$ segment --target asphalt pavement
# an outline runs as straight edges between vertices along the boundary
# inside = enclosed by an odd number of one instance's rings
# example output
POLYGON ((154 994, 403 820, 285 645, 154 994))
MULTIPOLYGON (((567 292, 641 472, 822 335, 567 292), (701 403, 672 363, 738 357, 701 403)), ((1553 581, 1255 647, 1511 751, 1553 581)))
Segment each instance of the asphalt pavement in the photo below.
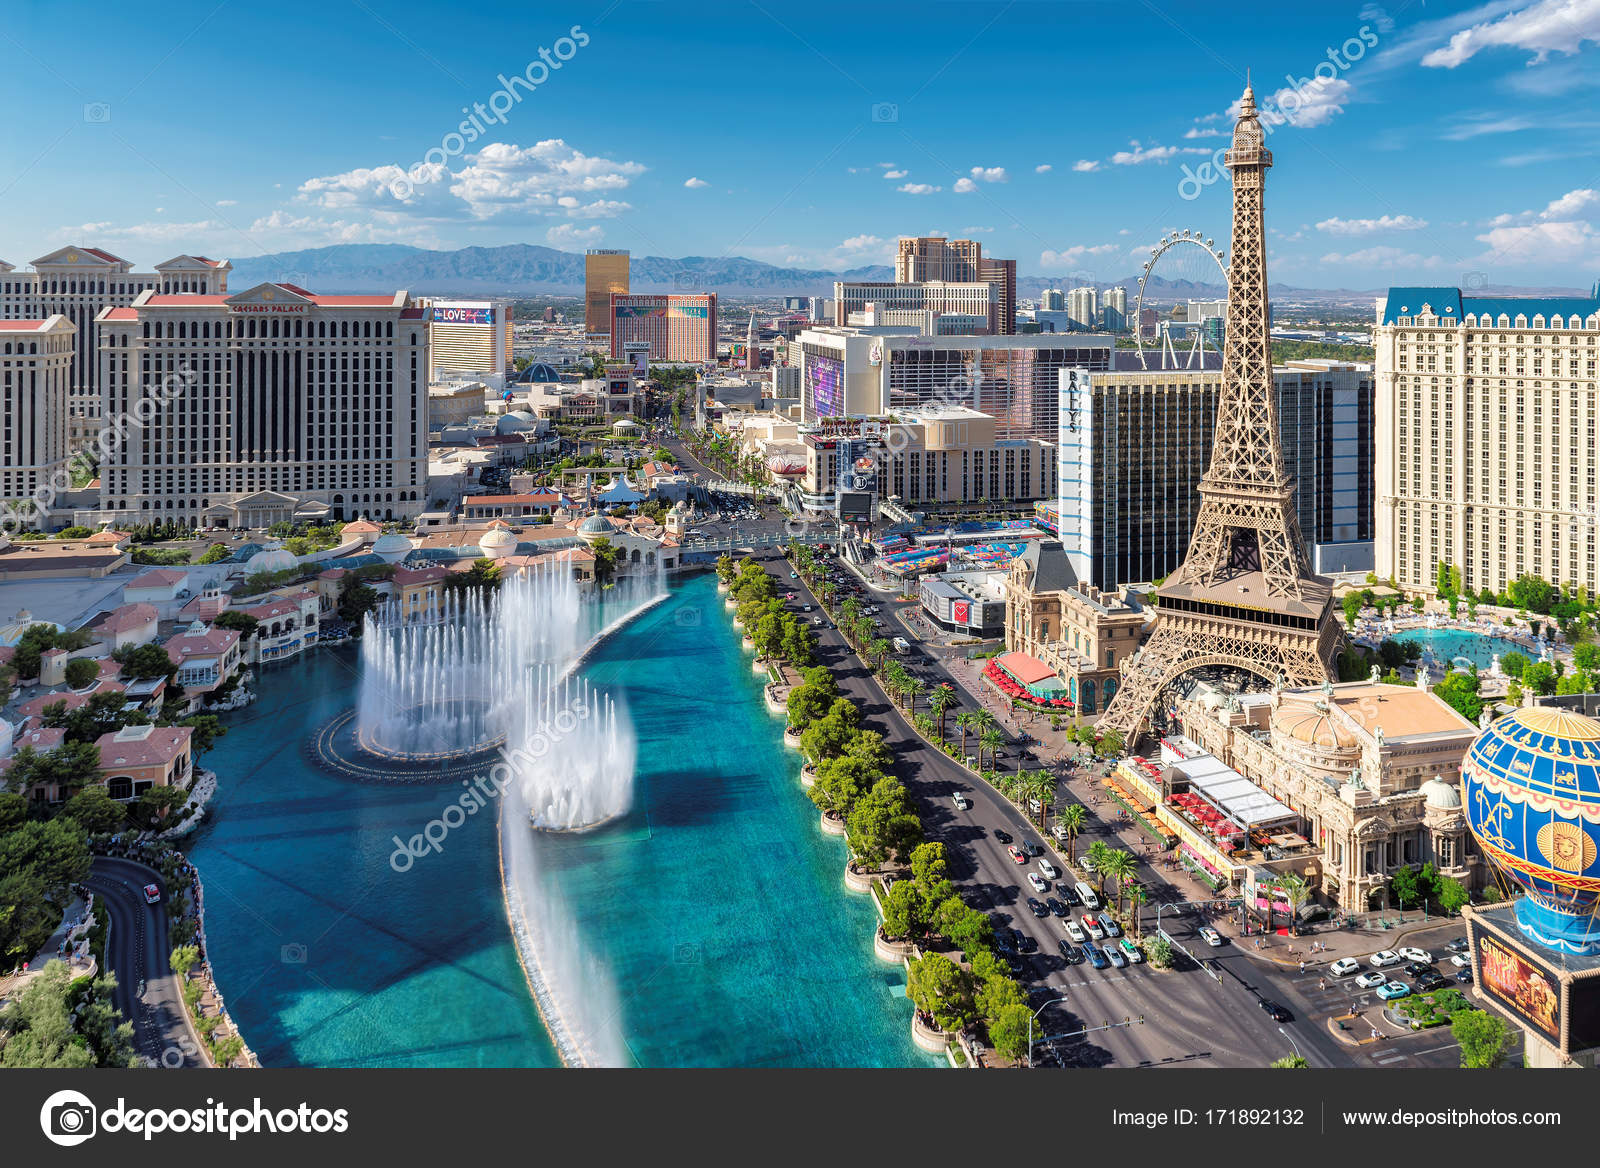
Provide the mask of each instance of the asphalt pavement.
POLYGON ((107 964, 118 980, 113 1000, 126 1019, 134 1024, 133 1046, 138 1054, 157 1065, 172 1068, 208 1066, 183 1007, 177 977, 171 972, 166 906, 167 890, 158 872, 142 864, 118 858, 96 857, 87 883, 108 909, 111 925, 106 956, 107 964), (142 888, 151 882, 161 888, 161 903, 147 905, 142 888))

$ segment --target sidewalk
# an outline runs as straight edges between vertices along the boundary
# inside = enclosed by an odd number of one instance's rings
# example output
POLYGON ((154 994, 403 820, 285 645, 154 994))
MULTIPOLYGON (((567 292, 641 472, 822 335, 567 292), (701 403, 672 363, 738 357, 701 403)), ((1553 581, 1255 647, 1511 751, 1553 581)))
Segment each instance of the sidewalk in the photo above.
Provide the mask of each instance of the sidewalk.
POLYGON ((73 978, 82 977, 94 970, 93 958, 87 955, 87 946, 69 944, 69 938, 75 932, 79 933, 78 941, 86 934, 86 914, 89 907, 81 897, 75 896, 67 907, 60 924, 24 969, 0 978, 0 1001, 9 1000, 17 995, 40 974, 47 963, 53 960, 69 961, 73 978), (79 955, 74 949, 83 949, 79 955))

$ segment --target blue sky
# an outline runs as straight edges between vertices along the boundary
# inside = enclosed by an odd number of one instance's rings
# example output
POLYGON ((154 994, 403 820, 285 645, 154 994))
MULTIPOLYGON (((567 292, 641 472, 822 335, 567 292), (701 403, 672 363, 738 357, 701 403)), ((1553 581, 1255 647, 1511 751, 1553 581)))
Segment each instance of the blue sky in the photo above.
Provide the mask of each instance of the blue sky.
POLYGON ((835 268, 885 261, 898 234, 971 235, 1030 275, 1127 277, 1165 230, 1190 227, 1227 240, 1228 184, 1203 182, 1249 68, 1260 99, 1281 110, 1267 195, 1273 279, 1326 289, 1459 281, 1469 271, 1497 284, 1589 286, 1600 269, 1600 0, 1271 4, 1113 3, 1056 2, 875 4, 663 3, 449 5, 346 0, 268 8, 228 0, 136 6, 16 0, 1 34, 8 112, 0 142, 11 165, 0 181, 0 257, 19 266, 65 242, 103 246, 147 266, 182 250, 232 258, 343 242, 626 247, 641 255, 740 255, 797 266, 835 268))

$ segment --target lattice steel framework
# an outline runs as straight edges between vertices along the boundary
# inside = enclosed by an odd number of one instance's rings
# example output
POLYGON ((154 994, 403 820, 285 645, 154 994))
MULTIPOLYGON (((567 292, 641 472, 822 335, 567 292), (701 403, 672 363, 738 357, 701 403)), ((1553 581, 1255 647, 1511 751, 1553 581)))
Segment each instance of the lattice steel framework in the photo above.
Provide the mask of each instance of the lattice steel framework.
POLYGON ((1184 563, 1158 591, 1158 616, 1148 644, 1124 664, 1122 686, 1098 724, 1121 731, 1131 741, 1160 692, 1180 675, 1208 665, 1227 665, 1293 685, 1315 685, 1331 676, 1340 638, 1328 583, 1312 576, 1293 504, 1293 488, 1281 451, 1271 367, 1264 215, 1264 178, 1272 161, 1256 111, 1253 90, 1246 85, 1226 164, 1234 174, 1233 227, 1223 385, 1218 402, 1212 458, 1199 486, 1202 503, 1184 563))

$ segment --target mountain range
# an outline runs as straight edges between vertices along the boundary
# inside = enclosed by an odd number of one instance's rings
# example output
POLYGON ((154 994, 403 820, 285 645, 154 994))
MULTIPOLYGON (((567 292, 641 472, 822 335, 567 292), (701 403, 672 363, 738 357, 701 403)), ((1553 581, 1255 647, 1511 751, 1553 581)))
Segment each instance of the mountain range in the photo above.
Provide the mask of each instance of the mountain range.
MULTIPOLYGON (((240 291, 266 281, 291 283, 325 293, 352 293, 403 289, 417 295, 528 298, 543 295, 582 295, 585 256, 539 245, 519 244, 434 251, 403 244, 345 244, 234 260, 229 286, 240 291)), ((837 272, 778 266, 743 257, 681 257, 633 256, 630 265, 630 285, 633 292, 713 292, 733 296, 831 295, 834 281, 893 281, 892 265, 870 265, 837 272)), ((1383 289, 1315 289, 1272 284, 1272 295, 1312 300, 1347 300, 1382 295, 1383 289)), ((1225 296, 1223 286, 1166 280, 1158 274, 1151 277, 1151 287, 1165 300, 1225 296)), ((1042 288, 1063 286, 1066 276, 1020 276, 1018 296, 1035 298, 1042 288)), ((1485 288, 1483 293, 1574 294, 1571 289, 1519 289, 1485 288)), ((1121 279, 1095 282, 1102 288, 1120 284, 1136 295, 1138 272, 1121 279)))

